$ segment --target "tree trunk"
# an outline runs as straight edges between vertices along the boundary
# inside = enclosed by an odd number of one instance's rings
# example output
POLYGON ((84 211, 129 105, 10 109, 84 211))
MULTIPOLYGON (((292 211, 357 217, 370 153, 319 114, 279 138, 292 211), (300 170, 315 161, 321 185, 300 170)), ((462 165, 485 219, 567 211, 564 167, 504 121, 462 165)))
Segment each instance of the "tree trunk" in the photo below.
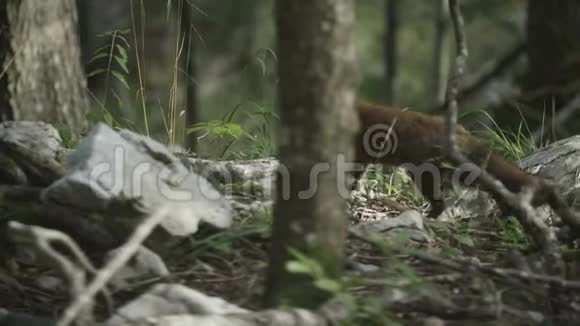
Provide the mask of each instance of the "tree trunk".
POLYGON ((266 296, 266 306, 285 304, 312 308, 328 298, 328 294, 314 287, 311 278, 290 273, 286 270, 286 263, 294 258, 289 255, 289 248, 299 251, 317 261, 322 267, 328 277, 339 277, 343 266, 343 248, 347 216, 345 199, 348 195, 344 180, 344 167, 341 161, 352 162, 354 135, 358 126, 358 120, 354 110, 355 89, 358 79, 355 63, 355 52, 353 39, 354 5, 353 0, 278 0, 275 7, 280 78, 279 91, 281 110, 280 160, 281 164, 277 181, 277 198, 274 210, 274 220, 266 296))
POLYGON ((10 64, 11 59, 10 44, 10 30, 8 24, 8 14, 7 7, 5 4, 0 6, 0 121, 14 120, 14 114, 10 104, 10 98, 8 90, 8 79, 5 74, 5 67, 10 64))
MULTIPOLYGON (((552 109, 556 115, 571 99, 576 94, 580 91, 580 46, 580 39, 577 34, 580 29, 580 1, 572 0, 547 1, 543 0, 530 0, 528 6, 527 29, 527 51, 529 63, 529 69, 524 82, 525 101, 535 114, 526 116, 536 126, 541 122, 544 111, 550 118, 552 109)), ((572 122, 566 125, 578 127, 578 114, 572 122)), ((556 126, 556 132, 563 130, 565 126, 556 126)), ((550 125, 544 129, 551 129, 550 125)))
POLYGON ((447 23, 447 0, 433 0, 434 10, 434 16, 433 61, 433 68, 431 80, 432 102, 433 107, 437 107, 445 102, 445 90, 446 84, 445 79, 447 68, 445 64, 447 45, 446 47, 447 23))
POLYGON ((2 5, 6 19, 0 19, 2 34, 0 34, 0 53, 2 62, 7 69, 2 82, 2 106, 2 112, 10 111, 14 119, 23 120, 40 120, 79 132, 86 124, 85 115, 87 111, 86 84, 82 69, 77 31, 77 8, 74 0, 56 0, 46 1, 24 0, 7 0, 2 5))
POLYGON ((398 75, 398 62, 397 58, 398 52, 398 40, 399 18, 399 0, 385 0, 385 39, 384 44, 385 66, 386 102, 391 105, 396 105, 398 101, 398 90, 399 86, 398 75))
MULTIPOLYGON (((189 4, 185 3, 182 12, 183 16, 182 18, 183 30, 185 34, 185 41, 186 47, 185 54, 185 69, 186 73, 185 82, 186 87, 185 102, 186 100, 185 106, 186 110, 185 115, 185 129, 189 128, 199 120, 198 115, 199 110, 198 85, 197 52, 197 37, 194 26, 193 11, 189 4)), ((186 134, 183 147, 191 151, 195 151, 197 146, 197 141, 196 136, 193 132, 189 134, 186 134)))

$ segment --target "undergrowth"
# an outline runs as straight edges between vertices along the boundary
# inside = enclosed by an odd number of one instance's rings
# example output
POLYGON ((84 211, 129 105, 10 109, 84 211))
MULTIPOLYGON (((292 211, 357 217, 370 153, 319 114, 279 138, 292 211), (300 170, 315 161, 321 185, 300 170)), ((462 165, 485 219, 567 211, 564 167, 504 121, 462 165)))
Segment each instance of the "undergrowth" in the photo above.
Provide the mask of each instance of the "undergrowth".
MULTIPOLYGON (((275 95, 257 89, 257 100, 240 99, 235 107, 218 119, 202 121, 190 126, 183 125, 185 111, 180 108, 180 95, 184 90, 184 79, 191 80, 194 76, 189 76, 180 65, 180 61, 189 56, 192 37, 197 37, 203 42, 203 35, 190 36, 189 41, 181 36, 185 32, 181 21, 183 10, 201 11, 198 7, 187 1, 180 0, 174 3, 167 1, 167 21, 175 30, 177 34, 173 49, 174 57, 168 94, 169 102, 166 106, 158 103, 160 115, 168 145, 175 145, 179 143, 180 130, 183 129, 183 136, 194 132, 199 145, 208 149, 209 158, 228 160, 255 159, 276 156, 276 148, 274 131, 279 117, 274 112, 275 95)), ((153 136, 150 126, 154 123, 150 120, 153 116, 148 103, 147 85, 144 77, 146 66, 144 47, 145 35, 145 7, 136 12, 131 3, 131 29, 113 30, 99 34, 98 38, 104 39, 106 44, 94 51, 89 63, 88 79, 101 78, 104 84, 102 94, 89 93, 96 106, 89 111, 87 118, 91 125, 99 122, 116 129, 125 128, 153 136), (126 117, 138 117, 141 109, 142 121, 132 121, 126 117), (143 125, 144 131, 139 130, 138 125, 143 125), (129 94, 121 94, 120 89, 129 94)), ((272 80, 270 65, 275 68, 277 59, 275 53, 270 49, 261 49, 243 69, 242 79, 239 83, 243 89, 254 83, 266 83, 272 80), (258 74, 251 74, 254 69, 258 74)), ((78 141, 70 130, 60 130, 65 145, 71 147, 78 141)), ((197 33, 195 26, 190 27, 197 33)))
POLYGON ((483 125, 483 129, 479 130, 474 133, 480 140, 489 145, 493 149, 506 158, 517 162, 524 157, 539 149, 536 143, 532 138, 532 134, 524 117, 517 130, 513 131, 502 129, 494 119, 486 111, 481 111, 491 122, 493 126, 483 125))
POLYGON ((187 129, 187 133, 191 133, 202 134, 197 138, 201 142, 205 142, 210 146, 216 146, 220 149, 216 159, 233 159, 237 160, 244 159, 255 159, 259 158, 272 157, 276 155, 276 145, 273 139, 274 135, 273 126, 277 120, 279 120, 278 116, 270 110, 251 103, 258 108, 254 109, 256 110, 243 112, 254 125, 251 129, 246 128, 239 123, 233 121, 236 115, 240 112, 244 105, 238 105, 232 110, 223 115, 221 119, 197 123, 187 129))

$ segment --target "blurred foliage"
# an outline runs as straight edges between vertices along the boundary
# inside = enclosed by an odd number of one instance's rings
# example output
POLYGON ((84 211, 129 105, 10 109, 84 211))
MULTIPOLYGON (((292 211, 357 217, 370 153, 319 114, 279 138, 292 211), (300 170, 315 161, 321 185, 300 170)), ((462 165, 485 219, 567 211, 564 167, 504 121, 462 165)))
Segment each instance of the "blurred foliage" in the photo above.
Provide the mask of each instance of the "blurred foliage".
MULTIPOLYGON (((198 129, 206 123, 207 127, 238 107, 239 111, 230 123, 238 125, 246 135, 254 135, 243 142, 234 142, 227 149, 241 158, 241 149, 248 144, 260 144, 262 150, 244 157, 273 154, 277 119, 256 119, 256 107, 263 118, 276 109, 277 59, 275 48, 275 33, 272 14, 273 0, 250 0, 222 1, 200 0, 183 2, 186 9, 194 12, 195 43, 199 75, 192 78, 198 83, 201 112, 198 129)), ((91 69, 102 72, 108 68, 111 74, 130 89, 127 96, 115 95, 116 105, 107 105, 106 109, 124 111, 110 113, 116 120, 133 122, 138 130, 144 130, 140 99, 139 72, 136 63, 136 51, 140 56, 141 71, 144 83, 142 90, 147 102, 147 118, 154 137, 167 142, 167 112, 172 105, 172 90, 177 87, 174 98, 178 112, 182 112, 186 76, 180 71, 178 84, 173 83, 176 57, 186 57, 184 46, 179 46, 179 21, 175 5, 179 1, 161 1, 146 0, 133 2, 135 28, 137 37, 128 41, 136 46, 123 52, 118 47, 112 56, 101 55, 102 65, 91 69), (108 58, 113 58, 116 66, 111 69, 108 58)), ((429 109, 429 80, 433 65, 434 10, 432 1, 404 0, 401 7, 399 46, 400 98, 401 106, 417 110, 429 109)), ((507 51, 522 37, 525 19, 525 2, 516 0, 463 1, 470 50, 469 69, 470 74, 507 51)), ((379 102, 383 100, 383 70, 384 0, 356 1, 356 42, 360 75, 360 97, 379 102)), ((223 146, 216 146, 215 141, 201 141, 199 149, 202 154, 213 157, 223 156, 223 149, 232 139, 223 139, 223 146)), ((446 46, 448 59, 454 50, 450 34, 446 46)), ((181 126, 179 132, 184 135, 191 126, 181 126)))

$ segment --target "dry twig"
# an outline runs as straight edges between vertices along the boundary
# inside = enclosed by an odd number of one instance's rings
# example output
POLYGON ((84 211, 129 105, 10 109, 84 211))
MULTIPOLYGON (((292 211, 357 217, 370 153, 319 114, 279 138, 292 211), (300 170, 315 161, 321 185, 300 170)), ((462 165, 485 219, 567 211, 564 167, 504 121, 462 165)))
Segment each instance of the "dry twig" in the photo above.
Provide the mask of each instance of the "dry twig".
MULTIPOLYGON (((13 221, 9 223, 10 235, 14 241, 31 246, 67 280, 71 301, 78 297, 85 290, 86 271, 94 274, 97 270, 74 241, 67 235, 58 231, 47 229, 41 227, 25 225, 18 222, 13 221), (52 243, 59 243, 65 246, 72 254, 77 261, 78 265, 74 263, 64 255, 53 247, 52 243)), ((93 320, 92 311, 92 305, 87 304, 83 309, 82 322, 86 324, 93 320)), ((112 309, 112 303, 110 297, 104 288, 103 290, 110 310, 112 309)))
POLYGON ((65 311, 56 326, 66 326, 71 324, 83 311, 84 307, 92 301, 96 294, 104 288, 113 275, 125 265, 138 250, 141 245, 152 232, 158 224, 162 222, 167 215, 168 209, 166 206, 162 206, 149 216, 137 227, 129 238, 119 249, 118 253, 101 269, 98 272, 94 279, 65 311))

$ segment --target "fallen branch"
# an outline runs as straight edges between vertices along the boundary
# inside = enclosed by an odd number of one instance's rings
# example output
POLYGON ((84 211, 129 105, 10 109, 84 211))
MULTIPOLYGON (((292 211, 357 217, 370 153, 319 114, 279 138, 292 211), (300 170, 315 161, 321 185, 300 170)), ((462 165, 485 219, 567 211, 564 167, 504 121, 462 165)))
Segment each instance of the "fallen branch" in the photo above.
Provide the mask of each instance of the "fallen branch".
POLYGON ((149 216, 141 223, 137 227, 129 239, 118 249, 118 254, 111 259, 104 267, 100 269, 91 283, 77 296, 75 301, 67 308, 58 322, 56 326, 65 326, 70 325, 73 321, 77 319, 87 305, 91 303, 98 292, 102 290, 115 273, 125 265, 138 250, 141 245, 153 231, 163 220, 167 216, 168 206, 161 206, 157 211, 149 216))
MULTIPOLYGON (((454 273, 422 278, 425 281, 437 281, 450 282, 466 277, 474 277, 486 275, 502 283, 520 286, 525 282, 530 286, 529 295, 537 290, 548 290, 553 295, 565 296, 565 293, 573 293, 580 290, 580 282, 567 280, 561 277, 540 274, 514 269, 501 268, 483 265, 478 259, 452 258, 441 255, 426 253, 418 250, 388 245, 384 238, 374 234, 363 234, 349 230, 349 235, 380 250, 389 252, 391 256, 402 256, 421 261, 432 267, 439 266, 454 273), (561 290, 556 292, 553 290, 561 290)), ((508 313, 519 319, 528 318, 535 324, 542 324, 541 320, 536 319, 530 315, 530 311, 520 311, 499 302, 487 302, 481 306, 467 310, 463 310, 455 305, 447 307, 447 312, 432 310, 432 304, 446 302, 434 300, 427 304, 413 307, 411 311, 425 313, 448 318, 492 318, 488 313, 495 310, 499 314, 494 317, 499 318, 502 312, 508 313)), ((389 287, 398 288, 410 285, 408 280, 398 283, 381 280, 366 280, 362 283, 373 285, 383 285, 389 287)), ((398 312, 406 308, 397 305, 398 312)), ((440 309, 446 306, 440 304, 440 309)))
MULTIPOLYGON (((35 226, 29 226, 13 221, 9 223, 10 237, 16 242, 33 247, 44 259, 48 263, 52 265, 65 279, 68 283, 69 294, 72 301, 80 295, 84 290, 87 271, 93 274, 96 274, 96 269, 75 242, 68 236, 58 231, 43 228, 35 226), (75 264, 64 255, 53 247, 52 243, 58 243, 64 245, 73 256, 78 264, 75 264)), ((93 320, 92 308, 92 304, 87 304, 83 309, 82 319, 78 320, 80 324, 87 324, 93 320)), ((106 289, 102 289, 110 311, 112 311, 112 300, 106 289)))

